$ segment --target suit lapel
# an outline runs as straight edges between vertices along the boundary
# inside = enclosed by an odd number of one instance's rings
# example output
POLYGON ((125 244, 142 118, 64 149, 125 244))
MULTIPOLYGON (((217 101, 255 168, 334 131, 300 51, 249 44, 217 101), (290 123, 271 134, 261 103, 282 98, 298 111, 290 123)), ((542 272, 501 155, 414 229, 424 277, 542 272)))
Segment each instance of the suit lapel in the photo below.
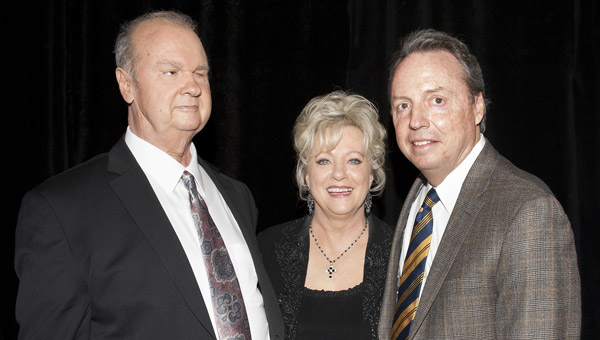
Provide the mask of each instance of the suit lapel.
POLYGON ((109 153, 109 161, 108 170, 119 175, 109 183, 138 227, 155 250, 164 265, 167 269, 187 304, 198 320, 214 338, 214 331, 198 285, 184 250, 153 190, 145 175, 126 145, 123 138, 109 153))
POLYGON ((198 158, 198 162, 200 165, 207 173, 215 185, 222 196, 238 224, 243 234, 246 241, 247 242, 255 238, 255 221, 248 220, 247 216, 254 216, 251 211, 242 212, 239 204, 235 200, 248 199, 244 197, 234 197, 235 193, 231 187, 223 182, 220 177, 218 171, 214 169, 212 165, 200 158, 198 158))
MULTIPOLYGON (((242 211, 241 206, 247 206, 238 204, 235 200, 251 199, 248 197, 242 197, 237 194, 231 186, 221 180, 218 172, 210 164, 199 158, 198 159, 199 163, 210 177, 225 201, 237 223, 242 233, 250 252, 254 262, 261 258, 258 248, 255 232, 256 220, 253 218, 248 219, 248 216, 256 216, 256 214, 250 211, 242 211)), ((255 264, 255 268, 257 268, 257 274, 263 274, 258 272, 258 267, 262 268, 262 261, 259 261, 261 265, 255 264)), ((259 280, 264 278, 259 276, 259 280)), ((264 274, 266 275, 266 270, 264 274)))
POLYGON ((422 324, 438 293, 460 249, 463 242, 476 218, 484 204, 479 198, 487 189, 491 175, 498 162, 498 154, 487 140, 485 146, 471 168, 464 182, 455 206, 449 220, 431 268, 421 296, 409 338, 413 336, 422 324))
POLYGON ((398 272, 402 247, 404 230, 406 226, 412 203, 417 195, 420 187, 426 182, 422 177, 418 177, 414 182, 404 202, 394 233, 385 283, 385 288, 380 317, 379 328, 379 336, 383 339, 389 339, 394 318, 397 293, 399 282, 398 272))
POLYGON ((254 268, 258 279, 259 289, 263 297, 263 301, 269 323, 269 327, 272 337, 283 333, 283 322, 273 287, 263 263, 256 237, 256 231, 257 215, 254 201, 249 192, 245 192, 237 190, 227 181, 223 181, 221 175, 212 165, 198 157, 198 164, 204 169, 215 185, 222 196, 238 224, 249 250, 254 264, 254 268), (248 200, 249 202, 242 204, 237 203, 241 200, 248 200), (244 207, 250 207, 255 211, 244 210, 244 207), (249 195, 244 198, 244 194, 249 195))

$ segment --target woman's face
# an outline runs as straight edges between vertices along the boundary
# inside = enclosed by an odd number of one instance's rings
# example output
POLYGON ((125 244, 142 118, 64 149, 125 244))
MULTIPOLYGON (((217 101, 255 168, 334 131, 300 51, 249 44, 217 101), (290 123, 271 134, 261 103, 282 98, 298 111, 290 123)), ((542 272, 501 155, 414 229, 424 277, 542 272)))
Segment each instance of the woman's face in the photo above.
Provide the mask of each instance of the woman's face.
POLYGON ((357 213, 363 213, 363 204, 373 181, 372 169, 366 157, 366 152, 363 142, 363 134, 357 127, 348 126, 343 129, 342 136, 337 146, 329 152, 322 149, 320 143, 315 143, 308 164, 305 178, 311 193, 315 201, 315 214, 327 214, 331 219, 346 216, 350 217, 357 213))

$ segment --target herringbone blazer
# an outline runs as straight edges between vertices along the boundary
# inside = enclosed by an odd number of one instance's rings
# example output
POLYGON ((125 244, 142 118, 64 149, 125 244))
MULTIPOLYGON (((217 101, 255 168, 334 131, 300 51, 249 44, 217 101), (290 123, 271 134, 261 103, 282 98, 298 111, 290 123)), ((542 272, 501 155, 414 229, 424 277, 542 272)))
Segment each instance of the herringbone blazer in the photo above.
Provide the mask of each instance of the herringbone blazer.
MULTIPOLYGON (((427 278, 408 339, 579 339, 581 318, 580 280, 572 230, 563 209, 550 190, 540 179, 517 168, 495 150, 488 140, 466 177, 427 278)), ((379 325, 379 339, 389 339, 397 296, 398 272, 403 234, 411 206, 420 187, 425 184, 425 178, 419 177, 412 186, 402 209, 393 240, 379 325)))

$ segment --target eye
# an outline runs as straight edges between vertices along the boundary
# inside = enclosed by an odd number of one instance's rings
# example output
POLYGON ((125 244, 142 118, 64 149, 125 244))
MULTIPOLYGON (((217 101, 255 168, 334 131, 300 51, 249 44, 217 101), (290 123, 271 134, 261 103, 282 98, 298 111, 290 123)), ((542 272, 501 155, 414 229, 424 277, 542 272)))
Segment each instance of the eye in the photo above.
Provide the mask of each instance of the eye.
POLYGON ((172 76, 177 74, 178 72, 174 70, 168 70, 170 71, 165 71, 164 74, 168 76, 172 76))
POLYGON ((433 103, 437 105, 441 105, 445 102, 443 98, 439 97, 435 97, 434 99, 433 97, 433 103))
POLYGON ((410 107, 409 103, 405 102, 403 102, 397 105, 397 109, 398 111, 402 111, 406 110, 410 107))
POLYGON ((327 159, 317 159, 316 162, 318 165, 325 165, 329 164, 329 160, 327 159))
POLYGON ((206 73, 204 72, 195 72, 194 74, 196 79, 200 81, 205 82, 207 79, 208 78, 206 73))
POLYGON ((362 164, 362 160, 361 160, 357 158, 352 158, 354 159, 349 160, 349 163, 353 165, 358 165, 362 164))

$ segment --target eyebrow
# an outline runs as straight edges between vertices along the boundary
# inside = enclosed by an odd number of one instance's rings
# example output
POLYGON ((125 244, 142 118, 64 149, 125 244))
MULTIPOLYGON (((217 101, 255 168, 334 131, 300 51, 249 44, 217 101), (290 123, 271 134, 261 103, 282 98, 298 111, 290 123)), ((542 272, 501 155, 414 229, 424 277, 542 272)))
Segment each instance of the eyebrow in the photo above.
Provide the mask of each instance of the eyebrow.
POLYGON ((425 90, 426 93, 432 93, 439 92, 445 90, 443 87, 436 87, 438 88, 428 89, 430 90, 425 90))
MULTIPOLYGON (((444 91, 446 89, 443 87, 435 87, 437 88, 429 89, 425 90, 424 92, 428 94, 444 91)), ((410 99, 406 96, 402 96, 402 95, 400 96, 392 96, 392 100, 402 99, 407 98, 405 99, 410 99)))
MULTIPOLYGON (((167 60, 164 60, 160 61, 156 64, 163 65, 170 65, 181 69, 182 67, 183 69, 183 64, 179 62, 175 61, 167 60)), ((195 68, 194 71, 201 71, 205 70, 208 71, 209 69, 210 68, 206 65, 202 65, 195 68)))

